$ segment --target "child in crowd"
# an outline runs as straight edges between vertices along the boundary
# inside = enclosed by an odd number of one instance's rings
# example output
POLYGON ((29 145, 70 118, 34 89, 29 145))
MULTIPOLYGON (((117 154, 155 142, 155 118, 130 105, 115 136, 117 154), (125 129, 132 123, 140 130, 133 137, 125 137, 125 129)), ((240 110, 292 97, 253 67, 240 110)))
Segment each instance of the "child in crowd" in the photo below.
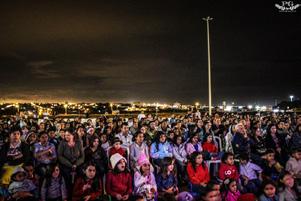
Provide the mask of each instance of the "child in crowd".
POLYGON ((178 173, 178 177, 179 181, 182 181, 182 183, 186 181, 186 172, 187 158, 187 154, 185 149, 185 145, 183 137, 179 135, 175 137, 175 141, 173 143, 173 154, 176 160, 177 169, 179 174, 178 173))
POLYGON ((263 192, 262 194, 259 198, 259 201, 279 201, 279 198, 277 194, 277 187, 275 183, 271 180, 265 180, 264 182, 263 180, 262 187, 263 192))
POLYGON ((117 137, 115 137, 112 143, 112 147, 109 150, 109 158, 116 153, 118 153, 125 158, 126 158, 127 154, 126 156, 126 151, 125 149, 121 147, 122 141, 117 137))
POLYGON ((46 175, 46 177, 43 181, 41 189, 41 201, 67 201, 67 191, 65 181, 60 172, 60 169, 58 165, 56 164, 52 164, 46 175))
POLYGON ((55 146, 48 141, 49 137, 48 138, 48 133, 44 131, 42 131, 39 135, 39 142, 35 143, 34 146, 34 157, 36 161, 37 168, 37 172, 39 175, 40 176, 45 176, 46 172, 49 167, 50 164, 55 162, 57 158, 56 150, 55 146))
POLYGON ((154 200, 155 196, 157 192, 157 187, 155 177, 153 173, 153 169, 148 159, 145 154, 141 153, 139 157, 137 163, 137 167, 134 169, 138 170, 134 173, 134 190, 135 194, 139 194, 144 196, 144 200, 154 200))
POLYGON ((238 189, 237 185, 237 181, 235 179, 231 179, 227 178, 223 183, 224 190, 223 195, 224 201, 237 201, 240 196, 240 191, 238 189))
POLYGON ((159 196, 164 196, 167 194, 171 195, 169 194, 176 195, 179 191, 177 184, 178 185, 177 177, 177 173, 174 162, 174 159, 170 157, 165 157, 162 163, 162 168, 156 179, 157 183, 158 190, 159 192, 159 196))
POLYGON ((187 166, 187 172, 189 180, 192 186, 192 189, 191 189, 194 194, 199 195, 200 193, 201 188, 205 188, 208 183, 210 179, 209 171, 207 166, 204 161, 203 157, 203 153, 199 152, 195 152, 191 154, 191 158, 190 161, 187 166))
POLYGON ((39 184, 39 179, 40 177, 36 174, 34 166, 35 165, 31 162, 27 162, 25 163, 24 163, 22 167, 25 171, 27 175, 27 179, 31 180, 32 181, 34 185, 38 186, 39 184))
POLYGON ((151 144, 150 151, 150 155, 153 160, 153 161, 157 166, 161 166, 162 164, 163 159, 166 157, 171 157, 173 156, 172 152, 172 148, 171 144, 167 141, 167 138, 165 133, 161 131, 158 131, 156 135, 156 139, 154 143, 151 144))
POLYGON ((283 169, 283 168, 278 161, 275 160, 275 151, 272 149, 268 149, 265 154, 262 168, 263 170, 263 175, 264 179, 271 179, 269 180, 277 181, 279 177, 279 175, 283 169))
POLYGON ((242 185, 246 190, 247 192, 257 194, 258 191, 261 184, 262 178, 262 169, 257 165, 249 161, 249 157, 248 154, 241 154, 240 157, 240 173, 242 181, 242 185))
POLYGON ((283 185, 283 189, 282 190, 279 194, 279 200, 282 201, 298 201, 298 197, 299 199, 301 196, 300 192, 298 192, 297 186, 294 179, 293 175, 286 171, 282 173, 279 178, 281 186, 282 185, 283 185))
POLYGON ((17 167, 11 176, 11 182, 8 188, 8 191, 11 197, 10 196, 10 200, 27 201, 36 201, 38 196, 38 191, 37 187, 33 184, 31 180, 27 179, 27 175, 25 171, 22 167, 17 167))
POLYGON ((57 149, 59 144, 59 140, 57 138, 56 134, 55 129, 51 128, 49 131, 48 129, 49 143, 53 144, 56 148, 57 149))
POLYGON ((121 155, 119 153, 115 153, 115 154, 111 156, 110 161, 112 169, 107 175, 106 182, 106 188, 107 194, 111 196, 112 201, 116 201, 119 200, 125 201, 130 200, 130 196, 132 193, 132 177, 126 167, 127 160, 121 155))
POLYGON ((217 190, 210 188, 212 187, 207 186, 207 187, 201 190, 200 195, 200 201, 219 201, 223 200, 221 199, 221 195, 219 191, 215 191, 217 190))
POLYGON ((187 144, 186 145, 186 151, 189 156, 194 152, 196 151, 201 152, 203 150, 201 142, 199 140, 199 133, 194 133, 190 138, 187 144))
POLYGON ((100 139, 101 147, 105 150, 103 151, 107 152, 110 146, 108 138, 106 134, 105 133, 101 133, 103 134, 100 134, 100 139))
POLYGON ((141 131, 137 131, 139 132, 135 133, 133 137, 134 143, 133 142, 130 146, 130 152, 131 166, 133 170, 134 170, 137 165, 138 158, 142 153, 148 160, 149 158, 149 149, 145 142, 144 141, 144 135, 141 131))
POLYGON ((204 141, 202 145, 203 149, 203 151, 205 151, 211 154, 212 155, 216 156, 218 152, 218 149, 213 139, 213 135, 212 134, 208 134, 210 135, 206 135, 204 138, 204 141))
POLYGON ((219 178, 224 181, 226 178, 235 179, 233 180, 238 181, 239 177, 239 173, 236 166, 235 167, 234 160, 234 154, 229 152, 226 152, 222 157, 222 162, 219 169, 219 178))
POLYGON ((289 172, 294 176, 297 181, 297 182, 300 186, 301 182, 301 149, 293 149, 290 157, 286 164, 285 170, 289 172))
POLYGON ((84 153, 85 151, 85 163, 92 162, 96 165, 97 173, 98 175, 96 176, 101 176, 102 179, 104 175, 107 171, 108 161, 106 153, 101 146, 99 140, 98 136, 95 135, 90 138, 89 145, 85 148, 84 153))
POLYGON ((87 201, 91 201, 100 200, 100 196, 102 195, 102 185, 101 180, 97 177, 96 176, 96 165, 92 162, 86 163, 83 169, 84 171, 84 175, 77 178, 74 185, 72 197, 72 201, 83 201, 81 200, 87 201))

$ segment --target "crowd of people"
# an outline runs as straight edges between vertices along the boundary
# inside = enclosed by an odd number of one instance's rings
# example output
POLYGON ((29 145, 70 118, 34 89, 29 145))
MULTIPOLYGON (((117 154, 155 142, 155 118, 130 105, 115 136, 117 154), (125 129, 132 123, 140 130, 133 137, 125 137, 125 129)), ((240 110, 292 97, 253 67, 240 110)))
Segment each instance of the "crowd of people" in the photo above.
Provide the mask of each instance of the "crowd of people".
POLYGON ((91 118, 84 121, 80 118, 68 119, 57 118, 53 119, 36 119, 17 116, 0 119, 0 200, 21 201, 89 201, 100 200, 123 201, 162 201, 169 200, 190 201, 194 200, 213 201, 250 201, 254 200, 265 201, 294 201, 301 200, 301 116, 294 113, 240 114, 234 113, 226 113, 210 115, 197 111, 177 116, 173 114, 167 117, 162 117, 149 114, 142 114, 128 118, 119 117, 109 118, 100 115, 94 122, 91 118))

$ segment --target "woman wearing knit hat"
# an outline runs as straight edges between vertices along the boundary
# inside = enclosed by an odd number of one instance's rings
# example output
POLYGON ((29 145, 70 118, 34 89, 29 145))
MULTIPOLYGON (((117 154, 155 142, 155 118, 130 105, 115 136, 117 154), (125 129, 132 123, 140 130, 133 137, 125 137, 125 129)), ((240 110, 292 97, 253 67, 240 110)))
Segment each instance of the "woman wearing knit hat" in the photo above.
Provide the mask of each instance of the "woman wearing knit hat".
POLYGON ((113 170, 108 173, 106 179, 106 188, 107 194, 111 196, 112 200, 113 201, 121 200, 124 201, 130 200, 130 196, 132 193, 132 178, 130 173, 126 167, 127 160, 122 156, 118 153, 116 153, 111 156, 110 160, 111 166, 113 170))
POLYGON ((139 157, 137 162, 137 166, 136 168, 137 170, 134 175, 134 190, 135 194, 139 194, 144 196, 144 200, 154 200, 155 196, 157 192, 157 187, 155 178, 153 173, 153 169, 148 159, 145 154, 141 153, 139 157))

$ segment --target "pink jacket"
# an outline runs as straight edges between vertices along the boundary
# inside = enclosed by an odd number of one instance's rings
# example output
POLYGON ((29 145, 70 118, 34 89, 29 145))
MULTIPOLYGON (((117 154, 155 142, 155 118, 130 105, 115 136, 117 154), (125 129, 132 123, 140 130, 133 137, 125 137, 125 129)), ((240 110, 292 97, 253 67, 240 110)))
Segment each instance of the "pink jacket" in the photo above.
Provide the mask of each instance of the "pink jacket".
POLYGON ((198 150, 197 150, 193 147, 195 146, 190 143, 187 143, 186 146, 186 151, 188 155, 191 155, 193 152, 198 151, 202 151, 203 150, 202 147, 201 143, 198 143, 198 150))
POLYGON ((240 196, 240 191, 239 193, 238 189, 236 193, 229 192, 229 191, 226 193, 224 199, 225 197, 225 201, 237 201, 240 196))

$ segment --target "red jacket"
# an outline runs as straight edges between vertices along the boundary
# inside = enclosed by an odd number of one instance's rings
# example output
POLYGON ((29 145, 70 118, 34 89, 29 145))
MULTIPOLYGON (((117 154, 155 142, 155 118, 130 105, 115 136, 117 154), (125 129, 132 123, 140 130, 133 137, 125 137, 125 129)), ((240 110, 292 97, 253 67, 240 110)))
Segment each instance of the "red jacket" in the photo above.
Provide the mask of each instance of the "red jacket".
POLYGON ((187 167, 187 171, 190 182, 193 184, 208 183, 210 179, 209 171, 207 167, 206 165, 204 169, 202 165, 200 165, 196 167, 196 172, 193 168, 192 164, 190 163, 188 163, 187 167))
POLYGON ((221 163, 219 170, 219 178, 222 180, 226 180, 224 179, 229 178, 237 180, 239 179, 239 173, 236 166, 234 165, 229 165, 225 163, 221 163))
POLYGON ((92 189, 92 183, 96 181, 90 180, 85 180, 84 178, 80 177, 78 178, 77 178, 74 185, 72 197, 72 201, 77 201, 82 200, 85 196, 90 195, 90 200, 96 200, 102 193, 102 187, 101 180, 95 178, 98 183, 98 188, 96 189, 92 189), (89 188, 84 191, 83 190, 83 186, 85 185, 87 184, 91 185, 91 188, 89 188))
POLYGON ((116 197, 117 194, 123 195, 122 196, 126 195, 130 195, 132 192, 132 178, 130 173, 123 172, 119 173, 108 172, 106 179, 106 190, 107 194, 112 196, 115 197, 116 197))
POLYGON ((215 144, 206 142, 204 142, 202 146, 203 147, 203 151, 207 151, 211 153, 217 153, 218 151, 218 150, 215 144))

